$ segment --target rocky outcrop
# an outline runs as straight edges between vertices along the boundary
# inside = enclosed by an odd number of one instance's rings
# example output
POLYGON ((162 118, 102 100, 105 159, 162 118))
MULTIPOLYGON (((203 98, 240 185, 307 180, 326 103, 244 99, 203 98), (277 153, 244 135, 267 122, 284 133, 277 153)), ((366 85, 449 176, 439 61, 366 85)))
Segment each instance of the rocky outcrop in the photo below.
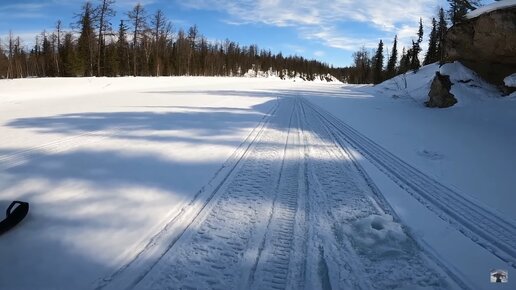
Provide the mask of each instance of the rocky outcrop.
POLYGON ((466 66, 478 73, 483 78, 497 85, 503 85, 503 79, 516 71, 516 7, 510 7, 492 11, 481 15, 472 19, 468 19, 461 23, 455 25, 448 30, 445 41, 445 60, 450 62, 458 60, 466 66))
POLYGON ((448 75, 443 75, 436 71, 436 75, 432 81, 430 91, 428 95, 430 99, 424 104, 428 107, 433 107, 444 108, 449 107, 454 105, 457 101, 453 94, 450 92, 452 84, 448 75))

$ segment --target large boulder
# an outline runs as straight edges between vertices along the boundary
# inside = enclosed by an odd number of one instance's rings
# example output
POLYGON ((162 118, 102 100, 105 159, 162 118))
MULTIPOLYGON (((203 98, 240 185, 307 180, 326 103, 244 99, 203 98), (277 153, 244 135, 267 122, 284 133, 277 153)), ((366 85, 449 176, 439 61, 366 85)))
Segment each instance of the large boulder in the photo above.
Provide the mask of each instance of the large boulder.
POLYGON ((445 60, 450 62, 457 60, 476 72, 485 79, 497 85, 503 85, 503 79, 516 71, 516 7, 513 6, 492 11, 471 19, 466 19, 465 21, 455 25, 448 30, 445 41, 445 60))
POLYGON ((437 72, 431 84, 429 95, 428 93, 429 99, 425 104, 428 107, 433 107, 444 108, 449 107, 454 105, 457 101, 453 94, 450 92, 452 84, 450 80, 450 76, 446 75, 443 75, 437 72))

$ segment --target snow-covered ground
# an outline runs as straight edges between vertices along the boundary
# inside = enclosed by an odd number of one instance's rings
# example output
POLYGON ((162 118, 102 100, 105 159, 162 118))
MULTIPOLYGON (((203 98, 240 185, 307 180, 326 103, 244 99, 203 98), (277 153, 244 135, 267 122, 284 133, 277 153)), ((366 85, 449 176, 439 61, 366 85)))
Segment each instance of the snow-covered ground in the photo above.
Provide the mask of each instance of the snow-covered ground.
POLYGON ((442 110, 424 108, 425 92, 438 66, 432 65, 374 87, 254 78, 122 78, 0 80, 0 208, 6 208, 12 199, 30 201, 32 209, 24 222, 0 238, 0 289, 125 289, 204 288, 373 289, 434 289, 451 288, 490 289, 489 270, 496 268, 514 270, 515 214, 514 177, 516 173, 516 122, 514 98, 504 98, 458 63, 441 68, 442 73, 453 73, 453 92, 460 102, 454 107, 442 110))

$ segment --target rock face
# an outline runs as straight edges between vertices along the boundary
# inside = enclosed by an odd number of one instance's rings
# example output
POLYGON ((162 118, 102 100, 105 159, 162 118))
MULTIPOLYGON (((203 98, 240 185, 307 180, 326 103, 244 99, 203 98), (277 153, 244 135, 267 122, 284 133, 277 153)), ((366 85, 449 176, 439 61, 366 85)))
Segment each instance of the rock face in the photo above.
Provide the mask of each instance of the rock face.
POLYGON ((476 72, 485 79, 497 85, 502 85, 504 77, 516 72, 516 7, 510 7, 489 12, 472 19, 468 19, 461 23, 457 24, 449 29, 446 35, 445 44, 445 60, 450 62, 457 60, 476 72))
POLYGON ((432 81, 430 90, 429 95, 429 100, 424 104, 428 107, 432 107, 445 108, 454 105, 457 101, 452 93, 450 93, 451 88, 452 84, 448 75, 443 75, 436 71, 436 75, 432 81))

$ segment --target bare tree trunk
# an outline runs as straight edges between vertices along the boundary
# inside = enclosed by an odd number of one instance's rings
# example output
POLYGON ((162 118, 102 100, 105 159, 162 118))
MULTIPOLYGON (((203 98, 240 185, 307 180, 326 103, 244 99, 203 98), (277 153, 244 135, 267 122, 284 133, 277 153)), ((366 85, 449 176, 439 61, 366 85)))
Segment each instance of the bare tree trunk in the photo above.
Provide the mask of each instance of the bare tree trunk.
POLYGON ((9 34, 9 46, 8 51, 9 49, 8 56, 8 61, 7 78, 10 79, 8 78, 13 78, 12 74, 13 74, 12 70, 13 54, 13 38, 12 31, 10 31, 9 34))
POLYGON ((56 68, 57 76, 59 77, 61 76, 60 69, 60 63, 59 61, 60 55, 59 55, 61 43, 60 44, 61 32, 61 22, 62 21, 58 20, 57 25, 57 48, 55 52, 55 56, 56 68))

